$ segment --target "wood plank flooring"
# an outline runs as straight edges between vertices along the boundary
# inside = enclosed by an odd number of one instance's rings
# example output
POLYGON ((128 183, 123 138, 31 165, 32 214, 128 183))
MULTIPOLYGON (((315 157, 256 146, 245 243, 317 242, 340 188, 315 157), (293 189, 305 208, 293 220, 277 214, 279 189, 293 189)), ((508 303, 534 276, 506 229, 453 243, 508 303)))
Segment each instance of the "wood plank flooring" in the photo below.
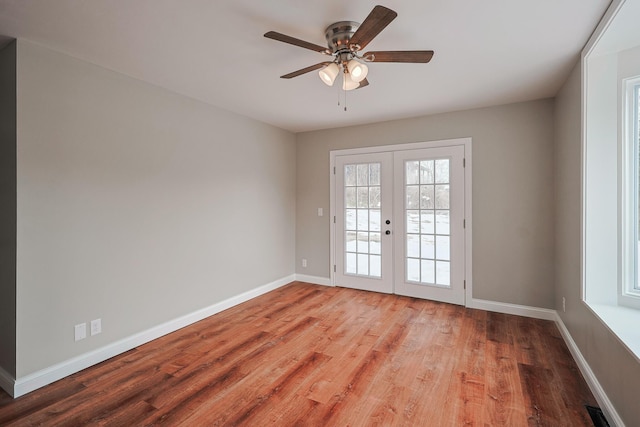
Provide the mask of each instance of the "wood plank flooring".
POLYGON ((175 425, 188 426, 465 426, 593 426, 584 405, 596 403, 553 322, 487 312, 411 298, 295 282, 120 355, 15 400, 4 393, 0 395, 0 426, 54 425, 59 426, 99 425, 114 426, 175 425))

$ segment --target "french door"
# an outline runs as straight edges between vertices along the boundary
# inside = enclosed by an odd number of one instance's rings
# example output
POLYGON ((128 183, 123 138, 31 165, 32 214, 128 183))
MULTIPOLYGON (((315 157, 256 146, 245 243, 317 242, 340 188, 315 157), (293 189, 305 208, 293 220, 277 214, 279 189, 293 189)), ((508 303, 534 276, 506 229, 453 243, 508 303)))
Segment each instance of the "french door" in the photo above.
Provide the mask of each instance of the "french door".
POLYGON ((335 255, 334 284, 341 286, 387 293, 392 293, 465 305, 465 193, 464 145, 362 154, 335 155, 335 255))
POLYGON ((361 154, 336 157, 336 217, 336 235, 335 241, 340 253, 336 252, 336 284, 341 286, 387 293, 393 293, 393 262, 392 213, 393 157, 391 153, 361 154))

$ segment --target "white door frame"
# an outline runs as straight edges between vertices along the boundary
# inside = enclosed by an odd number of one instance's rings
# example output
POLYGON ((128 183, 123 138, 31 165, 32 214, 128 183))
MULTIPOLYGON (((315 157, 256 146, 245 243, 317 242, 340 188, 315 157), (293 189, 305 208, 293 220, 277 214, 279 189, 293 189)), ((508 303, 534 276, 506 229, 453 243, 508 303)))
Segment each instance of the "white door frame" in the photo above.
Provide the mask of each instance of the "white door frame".
POLYGON ((465 189, 464 214, 465 223, 464 234, 464 247, 465 255, 464 259, 465 279, 465 307, 472 302, 472 290, 473 286, 472 279, 472 191, 472 137, 423 142, 348 149, 330 151, 330 253, 330 263, 331 285, 335 287, 336 252, 335 248, 336 232, 336 205, 335 200, 336 186, 336 156, 388 152, 456 146, 464 146, 465 158, 464 183, 465 189))

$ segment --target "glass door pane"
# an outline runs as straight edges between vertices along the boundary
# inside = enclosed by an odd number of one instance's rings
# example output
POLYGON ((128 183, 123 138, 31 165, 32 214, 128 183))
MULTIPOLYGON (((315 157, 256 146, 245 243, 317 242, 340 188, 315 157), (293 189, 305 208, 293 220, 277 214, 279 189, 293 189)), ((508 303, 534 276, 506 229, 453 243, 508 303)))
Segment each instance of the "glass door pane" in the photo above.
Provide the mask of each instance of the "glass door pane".
POLYGON ((344 274, 380 278, 381 274, 381 190, 380 175, 381 163, 344 164, 344 215, 346 219, 344 230, 344 274))
POLYGON ((416 160, 408 160, 404 162, 404 184, 406 225, 405 236, 405 280, 411 283, 450 286, 450 226, 449 222, 450 214, 449 196, 450 186, 450 158, 442 159, 416 160))

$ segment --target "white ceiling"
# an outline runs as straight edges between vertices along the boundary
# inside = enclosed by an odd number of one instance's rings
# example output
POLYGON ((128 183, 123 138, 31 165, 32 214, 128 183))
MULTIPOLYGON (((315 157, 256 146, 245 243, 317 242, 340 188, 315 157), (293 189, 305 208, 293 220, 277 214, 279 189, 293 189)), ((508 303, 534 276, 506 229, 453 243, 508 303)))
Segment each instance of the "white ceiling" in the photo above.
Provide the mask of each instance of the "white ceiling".
POLYGON ((272 30, 324 46, 324 29, 331 23, 342 20, 362 21, 377 3, 363 0, 46 0, 0 0, 0 35, 28 40, 196 99, 296 132, 336 127, 537 99, 554 96, 578 58, 581 50, 609 4, 610 0, 380 0, 381 4, 396 11, 399 16, 368 46, 366 50, 435 50, 434 59, 428 64, 369 64, 369 87, 347 93, 348 112, 337 106, 340 93, 337 87, 326 87, 314 72, 289 80, 279 79, 280 75, 323 61, 327 58, 308 50, 264 38, 263 33, 272 30))

